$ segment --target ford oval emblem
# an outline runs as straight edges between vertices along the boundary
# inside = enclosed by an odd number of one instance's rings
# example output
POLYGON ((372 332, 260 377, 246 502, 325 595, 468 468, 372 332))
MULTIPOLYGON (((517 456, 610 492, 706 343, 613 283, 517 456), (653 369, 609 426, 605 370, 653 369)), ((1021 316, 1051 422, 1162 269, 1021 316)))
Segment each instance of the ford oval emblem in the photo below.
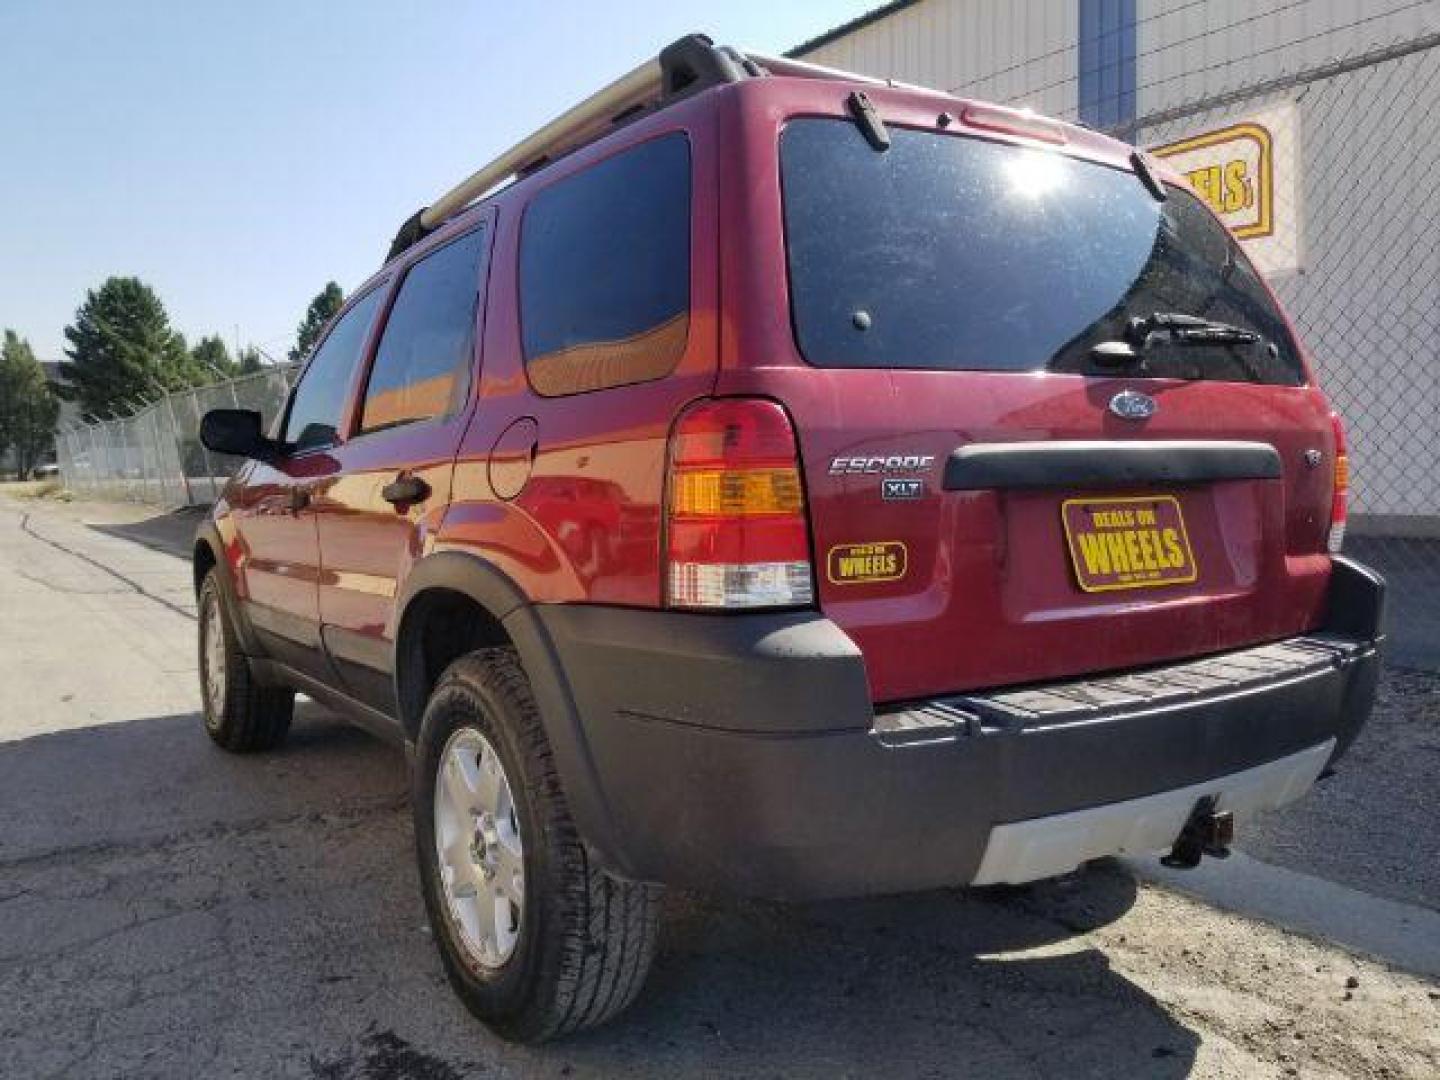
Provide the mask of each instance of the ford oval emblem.
POLYGON ((1114 395, 1109 404, 1110 411, 1119 417, 1130 420, 1144 420, 1153 416, 1158 407, 1155 399, 1146 394, 1131 390, 1126 390, 1114 395))

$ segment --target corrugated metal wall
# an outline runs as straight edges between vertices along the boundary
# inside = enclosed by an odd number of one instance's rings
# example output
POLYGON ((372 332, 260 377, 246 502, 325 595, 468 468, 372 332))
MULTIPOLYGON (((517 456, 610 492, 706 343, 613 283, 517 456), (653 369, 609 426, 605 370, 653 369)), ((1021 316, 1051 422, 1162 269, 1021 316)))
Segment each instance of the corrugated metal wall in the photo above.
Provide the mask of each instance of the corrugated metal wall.
MULTIPOLYGON (((1301 71, 1384 44, 1412 39, 1440 30, 1440 0, 1149 0, 1139 0, 1136 11, 1138 114, 1143 115, 1285 72, 1301 71)), ((1052 115, 1073 119, 1077 112, 1078 0, 922 0, 850 32, 805 54, 813 62, 904 80, 985 99, 1028 105, 1052 115)))
POLYGON ((1053 115, 1075 115, 1077 0, 1032 0, 1020 4, 1004 0, 923 0, 804 54, 808 61, 916 83, 986 100, 1015 101, 1053 115))
POLYGON ((1299 72, 1385 44, 1412 39, 1440 29, 1440 2, 1429 0, 1269 0, 1140 0, 1138 15, 1138 114, 1143 115, 1270 78, 1281 72, 1299 72))

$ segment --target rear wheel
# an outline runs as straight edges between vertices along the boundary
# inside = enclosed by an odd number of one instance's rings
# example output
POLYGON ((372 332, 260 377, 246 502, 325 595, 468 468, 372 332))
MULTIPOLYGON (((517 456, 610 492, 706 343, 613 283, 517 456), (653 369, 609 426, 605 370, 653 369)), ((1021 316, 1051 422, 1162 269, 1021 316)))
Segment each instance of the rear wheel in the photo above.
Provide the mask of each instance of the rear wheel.
POLYGON ((288 689, 260 686, 255 682, 246 657, 240 650, 226 611, 217 574, 212 570, 203 581, 198 600, 199 634, 199 667, 205 728, 214 742, 231 752, 253 752, 271 749, 280 744, 288 732, 293 712, 294 692, 288 689))
POLYGON ((654 954, 660 889, 613 878, 596 866, 573 824, 526 675, 512 649, 490 649, 459 658, 441 677, 427 707, 419 738, 413 803, 422 886, 433 930, 451 983, 470 1011, 498 1033, 515 1041, 536 1042, 602 1023, 630 1004, 642 985, 654 954))

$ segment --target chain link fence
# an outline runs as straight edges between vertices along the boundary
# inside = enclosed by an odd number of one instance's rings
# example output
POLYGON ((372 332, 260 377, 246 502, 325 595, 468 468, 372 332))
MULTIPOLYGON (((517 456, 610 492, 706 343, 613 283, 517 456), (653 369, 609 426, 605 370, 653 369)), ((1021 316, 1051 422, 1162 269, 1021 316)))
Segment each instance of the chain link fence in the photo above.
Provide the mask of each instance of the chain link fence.
POLYGON ((168 508, 212 503, 227 478, 239 465, 238 459, 211 453, 199 442, 200 417, 213 408, 242 408, 260 411, 268 428, 283 407, 296 366, 285 364, 231 380, 168 394, 129 416, 71 428, 56 435, 57 460, 67 489, 83 497, 134 501, 168 508))
POLYGON ((1221 132, 1246 118, 1268 118, 1276 146, 1273 219, 1286 222, 1283 251, 1261 250, 1277 264, 1265 269, 1314 358, 1320 383, 1346 423, 1351 465, 1351 523, 1345 550, 1385 572, 1391 587, 1392 660, 1440 668, 1440 216, 1434 213, 1431 192, 1440 175, 1440 141, 1435 138, 1436 110, 1440 105, 1440 35, 1381 47, 1313 69, 1140 117, 1117 134, 1147 148, 1183 145, 1198 132, 1221 132))

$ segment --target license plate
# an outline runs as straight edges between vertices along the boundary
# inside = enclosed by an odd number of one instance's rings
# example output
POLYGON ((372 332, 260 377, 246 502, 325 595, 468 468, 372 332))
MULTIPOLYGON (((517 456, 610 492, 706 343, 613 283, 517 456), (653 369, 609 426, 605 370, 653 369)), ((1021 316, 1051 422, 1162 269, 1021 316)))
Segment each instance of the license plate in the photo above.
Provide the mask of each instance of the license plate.
POLYGON ((1082 590, 1090 593, 1191 583, 1197 579, 1197 569, 1178 500, 1170 495, 1122 498, 1069 498, 1062 503, 1062 518, 1077 583, 1082 590))

